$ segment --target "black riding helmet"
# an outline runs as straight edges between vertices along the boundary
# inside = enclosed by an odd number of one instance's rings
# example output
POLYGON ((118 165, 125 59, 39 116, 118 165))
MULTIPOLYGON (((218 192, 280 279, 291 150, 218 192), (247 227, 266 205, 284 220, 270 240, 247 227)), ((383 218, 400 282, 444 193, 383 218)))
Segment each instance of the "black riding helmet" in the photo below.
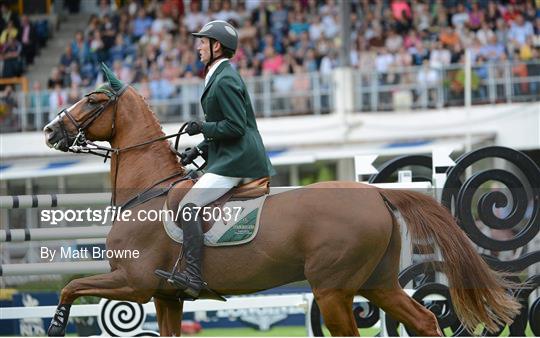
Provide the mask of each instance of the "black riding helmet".
POLYGON ((204 25, 200 31, 196 33, 192 33, 193 36, 198 37, 205 37, 209 38, 210 42, 210 59, 207 65, 207 67, 214 61, 213 52, 213 41, 219 41, 224 48, 225 49, 231 51, 233 55, 237 48, 238 44, 238 33, 234 27, 226 21, 220 20, 214 20, 204 25))

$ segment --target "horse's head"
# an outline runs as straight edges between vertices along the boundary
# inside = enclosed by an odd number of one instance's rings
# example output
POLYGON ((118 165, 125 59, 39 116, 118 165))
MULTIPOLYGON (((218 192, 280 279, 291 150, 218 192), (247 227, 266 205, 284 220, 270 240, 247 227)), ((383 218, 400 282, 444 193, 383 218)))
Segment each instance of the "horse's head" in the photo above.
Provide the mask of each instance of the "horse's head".
POLYGON ((72 106, 59 112, 58 116, 44 127, 46 142, 49 147, 64 151, 69 151, 71 147, 86 145, 86 140, 93 141, 110 141, 114 135, 114 129, 117 106, 117 102, 128 86, 117 79, 113 72, 104 64, 102 64, 102 69, 108 82, 85 96, 79 101, 72 106))

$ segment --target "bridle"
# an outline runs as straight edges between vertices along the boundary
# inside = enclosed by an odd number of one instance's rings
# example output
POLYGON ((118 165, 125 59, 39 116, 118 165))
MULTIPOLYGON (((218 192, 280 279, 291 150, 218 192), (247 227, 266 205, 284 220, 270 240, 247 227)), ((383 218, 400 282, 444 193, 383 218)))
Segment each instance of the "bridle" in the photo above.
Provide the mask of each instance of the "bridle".
MULTIPOLYGON (((175 147, 172 151, 179 155, 178 148, 180 136, 186 133, 184 130, 188 123, 184 123, 181 127, 178 133, 163 136, 140 143, 122 148, 112 148, 96 144, 88 139, 85 132, 91 125, 109 106, 114 105, 111 126, 111 133, 109 139, 113 138, 115 134, 116 113, 119 99, 129 86, 125 83, 118 92, 106 85, 90 93, 85 95, 86 98, 96 93, 102 93, 108 96, 108 101, 100 105, 93 111, 80 123, 72 116, 68 109, 61 110, 58 114, 60 128, 65 140, 69 144, 68 151, 75 153, 83 153, 96 155, 104 158, 104 163, 108 159, 113 157, 109 154, 114 154, 116 158, 115 174, 113 187, 116 187, 116 183, 121 153, 127 151, 154 143, 163 140, 176 137, 175 147), (62 115, 66 116, 77 131, 75 136, 71 135, 63 122, 62 115)), ((183 171, 172 175, 153 184, 148 190, 172 178, 183 174, 183 171)), ((116 193, 113 189, 111 204, 115 206, 116 193)))
POLYGON ((105 157, 105 160, 110 157, 107 152, 105 155, 94 150, 105 150, 87 139, 85 131, 109 106, 114 104, 113 114, 111 124, 111 134, 109 139, 113 139, 115 132, 115 127, 117 104, 120 97, 127 89, 128 85, 124 84, 119 91, 114 91, 111 87, 108 88, 104 86, 84 96, 87 97, 97 93, 102 93, 108 96, 108 101, 98 107, 93 111, 80 123, 74 118, 67 108, 61 110, 58 114, 60 128, 65 139, 71 145, 68 147, 68 151, 79 153, 91 153, 100 156, 105 157), (62 115, 66 116, 77 131, 77 135, 73 137, 67 129, 62 119, 62 115))

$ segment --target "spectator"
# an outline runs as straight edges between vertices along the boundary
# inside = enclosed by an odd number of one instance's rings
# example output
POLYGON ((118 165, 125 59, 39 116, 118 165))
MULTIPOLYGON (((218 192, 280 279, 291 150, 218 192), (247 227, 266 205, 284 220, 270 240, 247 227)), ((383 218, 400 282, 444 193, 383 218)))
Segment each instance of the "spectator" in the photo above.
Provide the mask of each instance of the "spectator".
POLYGON ((488 38, 487 44, 481 47, 479 54, 484 57, 488 61, 492 62, 496 62, 502 59, 503 54, 505 53, 503 44, 499 43, 497 39, 496 35, 493 35, 488 38))
POLYGON ((290 23, 289 32, 293 32, 293 36, 297 37, 304 33, 304 32, 309 33, 310 25, 307 21, 306 22, 305 15, 301 12, 294 12, 296 13, 291 13, 292 19, 291 18, 290 23))
POLYGON ((411 16, 411 9, 407 1, 403 0, 393 0, 391 6, 393 16, 396 20, 400 20, 404 18, 410 18, 411 16))
POLYGON ((10 35, 7 40, 7 41, 1 48, 1 54, 3 61, 3 66, 2 77, 8 78, 11 77, 17 77, 21 75, 23 71, 22 59, 21 56, 22 46, 20 42, 14 37, 10 35))
POLYGON ((99 0, 98 11, 97 9, 97 14, 99 18, 103 18, 112 14, 113 10, 110 0, 99 0))
POLYGON ((49 108, 49 95, 46 91, 42 89, 41 82, 35 80, 32 86, 32 90, 30 93, 30 109, 36 117, 36 121, 40 121, 42 123, 36 123, 36 128, 41 128, 43 123, 42 122, 47 120, 48 116, 49 108))
POLYGON ((311 23, 309 27, 309 34, 311 41, 316 41, 320 39, 322 35, 324 29, 321 21, 321 17, 318 15, 314 15, 312 19, 311 23))
POLYGON ((485 22, 487 22, 491 29, 495 29, 496 27, 496 23, 499 18, 501 18, 501 15, 496 2, 494 1, 489 1, 487 7, 487 11, 485 15, 485 22))
POLYGON ((270 20, 271 32, 278 41, 281 40, 287 29, 287 24, 288 14, 287 10, 279 0, 275 6, 275 10, 271 12, 270 16, 270 20))
POLYGON ((190 32, 194 32, 199 30, 205 23, 209 21, 209 17, 200 11, 200 1, 191 1, 190 6, 190 10, 188 16, 187 14, 184 22, 190 32))
POLYGON ((487 22, 483 22, 480 29, 476 32, 476 36, 481 43, 483 45, 487 45, 491 38, 496 36, 495 35, 495 34, 487 22))
POLYGON ((77 83, 72 83, 70 87, 69 93, 67 96, 67 104, 71 106, 79 101, 80 101, 81 97, 79 86, 77 83))
POLYGON ((398 53, 395 57, 395 62, 394 62, 396 66, 401 68, 405 67, 409 67, 412 66, 413 60, 411 54, 404 48, 406 47, 401 47, 398 52, 398 53))
POLYGON ((263 63, 262 68, 263 73, 268 74, 278 74, 282 68, 284 63, 283 56, 279 54, 276 54, 274 48, 271 46, 266 46, 264 53, 264 59, 263 63))
POLYGON ((100 31, 95 31, 90 41, 89 47, 90 51, 90 58, 95 64, 99 64, 106 61, 108 56, 105 47, 100 31))
POLYGON ((386 49, 392 53, 396 53, 403 44, 403 39, 401 35, 397 34, 397 32, 393 29, 391 29, 386 39, 385 44, 386 49))
POLYGON ((245 44, 250 44, 253 39, 254 41, 257 37, 257 29, 255 25, 254 27, 253 20, 251 19, 247 19, 244 24, 238 31, 239 39, 239 43, 241 47, 245 44))
POLYGON ((531 22, 525 22, 522 14, 517 14, 516 17, 515 22, 512 23, 509 31, 508 32, 508 37, 509 41, 515 48, 519 48, 519 47, 527 42, 527 38, 534 35, 534 31, 531 22))
POLYGON ((321 59, 320 68, 319 70, 321 74, 325 74, 326 75, 331 74, 332 70, 338 66, 339 64, 337 52, 336 50, 332 49, 330 52, 321 59))
POLYGON ((451 20, 452 24, 456 29, 460 29, 469 23, 469 16, 463 3, 459 2, 457 6, 456 12, 452 15, 452 19, 451 20))
POLYGON ((19 19, 17 14, 11 10, 6 1, 2 1, 0 5, 0 31, 3 31, 7 24, 11 21, 14 27, 19 27, 19 19))
POLYGON ((153 67, 151 74, 151 79, 150 84, 151 98, 153 99, 162 100, 170 98, 174 92, 174 87, 171 82, 162 76, 157 68, 158 67, 153 67))
POLYGON ((239 22, 240 20, 238 13, 231 8, 231 4, 230 0, 224 0, 222 3, 222 7, 220 11, 216 14, 215 19, 229 22, 230 21, 239 22))
POLYGON ((324 15, 323 15, 322 19, 323 29, 323 33, 326 38, 331 39, 335 38, 338 34, 339 33, 338 16, 337 14, 332 15, 328 14, 324 15))
POLYGON ((429 60, 430 55, 430 51, 426 48, 425 48, 423 43, 424 42, 420 41, 416 44, 416 46, 408 50, 411 52, 413 59, 413 63, 416 65, 422 65, 424 60, 429 60))
POLYGON ((315 72, 318 70, 318 66, 316 57, 315 50, 314 48, 311 48, 307 50, 306 55, 304 62, 304 68, 307 72, 312 73, 310 72, 315 72))
POLYGON ((54 67, 51 71, 51 75, 48 80, 48 86, 47 84, 48 89, 52 89, 56 88, 57 85, 61 87, 65 86, 64 85, 64 81, 61 73, 58 67, 54 67))
POLYGON ((78 62, 77 61, 72 51, 72 47, 69 43, 65 48, 65 52, 61 55, 60 60, 60 64, 67 68, 68 67, 74 62, 78 62))
POLYGON ((484 16, 483 11, 479 8, 479 4, 477 2, 473 2, 475 3, 472 3, 472 9, 469 11, 468 16, 468 25, 471 30, 475 32, 479 29, 480 29, 482 22, 484 22, 484 16))
POLYGON ((37 50, 36 49, 36 44, 37 44, 35 28, 34 27, 27 16, 23 14, 21 21, 22 21, 21 32, 21 37, 22 49, 21 53, 23 58, 27 65, 33 64, 35 55, 37 50))
POLYGON ((138 11, 137 17, 134 19, 133 24, 133 36, 135 40, 138 40, 152 25, 152 19, 146 15, 146 12, 144 8, 140 8, 138 11))
POLYGON ((74 56, 78 61, 79 64, 85 64, 90 58, 90 49, 89 44, 85 41, 84 36, 82 31, 77 31, 74 39, 71 44, 72 51, 74 56))
POLYGON ((12 20, 10 20, 9 22, 8 20, 6 27, 1 31, 0 36, 0 45, 6 44, 10 38, 16 39, 18 35, 18 30, 15 26, 12 20))
POLYGON ((108 15, 103 16, 103 21, 100 28, 100 31, 104 45, 105 50, 109 50, 113 45, 118 31, 118 27, 115 26, 108 15))
POLYGON ((305 67, 301 64, 293 64, 293 71, 294 75, 293 79, 292 92, 296 94, 294 96, 292 99, 292 108, 295 113, 304 113, 308 111, 309 102, 310 80, 309 75, 305 73, 305 67))
MULTIPOLYGON (((72 62, 69 68, 69 73, 68 77, 69 81, 68 81, 71 86, 74 85, 81 86, 81 84, 83 84, 83 80, 81 75, 80 73, 79 66, 75 61, 73 62, 72 62)), ((85 83, 84 83, 85 85, 89 85, 85 83)))
POLYGON ((171 31, 174 27, 174 23, 170 17, 166 17, 162 12, 161 9, 158 9, 156 15, 156 19, 154 19, 151 25, 151 29, 153 34, 159 34, 163 32, 167 32, 171 31))
MULTIPOLYGON (((54 90, 50 92, 49 99, 49 110, 50 114, 54 114, 58 112, 67 105, 67 95, 65 91, 60 84, 56 83, 54 87, 54 90)), ((51 115, 48 120, 52 119, 51 115)))
POLYGON ((458 43, 459 43, 459 36, 455 30, 451 27, 448 27, 444 28, 439 36, 439 40, 444 45, 442 46, 450 47, 458 43))
POLYGON ((415 15, 414 16, 414 26, 418 31, 429 30, 431 26, 431 18, 429 14, 427 9, 427 5, 421 2, 417 2, 414 8, 415 15))
POLYGON ((277 109, 282 110, 289 110, 290 108, 289 96, 293 89, 294 81, 294 76, 289 72, 290 65, 284 62, 281 66, 277 75, 273 77, 273 89, 276 94, 277 102, 277 109))
POLYGON ((8 84, 4 89, 0 95, 0 132, 12 132, 20 130, 20 123, 16 111, 18 107, 17 101, 14 96, 14 92, 12 86, 8 84))

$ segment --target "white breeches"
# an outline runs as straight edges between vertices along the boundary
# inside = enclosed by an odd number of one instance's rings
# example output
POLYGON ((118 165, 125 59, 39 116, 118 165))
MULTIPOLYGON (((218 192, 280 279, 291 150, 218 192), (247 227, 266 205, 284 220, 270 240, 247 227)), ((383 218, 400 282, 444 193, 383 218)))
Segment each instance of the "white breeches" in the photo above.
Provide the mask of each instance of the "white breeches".
POLYGON ((194 185, 186 194, 179 205, 178 212, 181 212, 182 208, 188 203, 192 203, 197 206, 202 207, 216 200, 241 182, 242 178, 231 177, 223 176, 211 173, 204 173, 194 185))

